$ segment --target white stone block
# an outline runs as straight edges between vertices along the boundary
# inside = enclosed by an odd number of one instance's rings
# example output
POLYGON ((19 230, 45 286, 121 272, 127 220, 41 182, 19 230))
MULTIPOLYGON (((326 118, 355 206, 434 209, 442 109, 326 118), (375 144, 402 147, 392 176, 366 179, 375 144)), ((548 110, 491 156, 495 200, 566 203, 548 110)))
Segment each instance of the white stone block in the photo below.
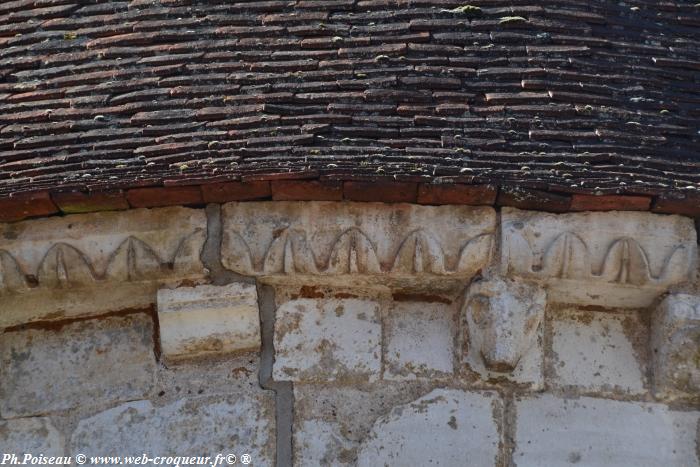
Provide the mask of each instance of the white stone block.
POLYGON ((301 299, 287 302, 279 306, 276 314, 275 333, 274 341, 276 350, 273 376, 275 380, 308 381, 331 381, 353 378, 373 380, 379 377, 381 365, 381 327, 378 303, 370 300, 352 299, 318 300, 312 299, 301 299))
POLYGON ((436 378, 445 377, 453 373, 454 363, 455 314, 452 306, 439 303, 413 302, 395 302, 389 309, 386 327, 385 379, 413 379, 417 377, 436 378))
POLYGON ((72 323, 55 330, 32 329, 4 333, 0 339, 0 414, 4 417, 15 417, 35 415, 82 406, 93 406, 143 397, 153 386, 156 366, 154 351, 152 319, 145 314, 134 314, 123 317, 113 317, 72 323))
POLYGON ((659 397, 671 399, 680 398, 694 398, 700 400, 700 296, 696 296, 684 294, 675 294, 666 298, 655 312, 652 322, 652 340, 654 384, 655 393, 659 397))
POLYGON ((464 338, 466 345, 464 360, 472 369, 486 379, 499 378, 506 378, 518 383, 527 384, 536 389, 543 386, 543 325, 546 302, 546 294, 542 288, 537 285, 517 280, 495 278, 488 280, 476 281, 470 285, 463 310, 464 338))
POLYGON ((0 225, 0 328, 42 319, 54 319, 99 314, 104 312, 148 307, 155 302, 155 293, 159 284, 204 278, 206 272, 200 260, 200 255, 206 236, 206 216, 203 210, 174 207, 158 209, 139 209, 121 212, 106 212, 37 219, 0 225), (36 287, 29 283, 26 276, 36 278, 36 287))
POLYGON ((515 437, 514 463, 519 467, 552 467, 576 465, 592 467, 654 467, 665 466, 698 467, 695 442, 695 428, 700 414, 696 412, 674 412, 659 404, 618 401, 583 397, 578 399, 560 399, 550 394, 516 402, 517 423, 515 437))
POLYGON ((449 466, 468 465, 472 467, 492 467, 496 465, 500 439, 494 412, 494 403, 499 399, 488 393, 467 392, 451 389, 437 389, 409 404, 394 408, 388 416, 379 418, 370 435, 360 448, 357 464, 359 467, 385 465, 397 466, 420 465, 442 465, 449 466))
POLYGON ((630 337, 642 327, 636 312, 626 314, 568 310, 554 317, 552 325, 552 366, 554 373, 553 384, 560 387, 570 386, 593 392, 645 394, 646 369, 640 362, 640 348, 636 350, 630 337))
POLYGON ((175 289, 162 289, 158 291, 158 315, 160 327, 161 348, 164 356, 169 359, 175 359, 222 353, 256 350, 260 348, 260 322, 256 286, 248 284, 234 283, 223 286, 202 285, 195 287, 183 287, 175 289))
POLYGON ((424 380, 406 381, 393 381, 381 380, 374 383, 347 385, 294 383, 294 465, 299 467, 314 466, 356 466, 358 451, 362 442, 368 437, 378 417, 389 414, 394 407, 410 403, 431 391, 433 382, 424 380))
POLYGON ((179 400, 162 406, 155 406, 149 401, 136 401, 123 404, 80 421, 71 438, 70 453, 74 456, 79 453, 89 456, 140 456, 145 453, 149 456, 211 456, 233 454, 239 459, 244 452, 250 455, 255 466, 274 466, 275 440, 274 401, 272 394, 261 391, 257 394, 240 394, 218 397, 203 397, 179 400))
POLYGON ((355 443, 350 442, 339 430, 336 424, 322 420, 303 420, 297 427, 294 434, 295 446, 295 465, 299 466, 314 465, 320 465, 330 467, 355 466, 356 448, 355 443))
POLYGON ((7 420, 0 420, 0 463, 2 463, 2 454, 15 454, 21 461, 26 453, 35 456, 43 455, 47 457, 64 456, 63 437, 48 418, 42 417, 7 420))
POLYGON ((546 284, 551 301, 576 304, 631 308, 648 306, 671 286, 691 280, 697 254, 696 234, 692 219, 675 215, 661 215, 639 212, 594 212, 558 214, 502 208, 502 236, 503 242, 501 263, 504 274, 538 280, 546 284))
POLYGON ((490 258, 496 225, 496 212, 489 207, 451 206, 424 206, 403 204, 329 202, 247 202, 226 204, 223 208, 223 233, 222 252, 224 266, 239 273, 249 275, 306 275, 315 276, 360 275, 401 277, 419 275, 426 276, 435 275, 468 278, 487 264, 490 258))

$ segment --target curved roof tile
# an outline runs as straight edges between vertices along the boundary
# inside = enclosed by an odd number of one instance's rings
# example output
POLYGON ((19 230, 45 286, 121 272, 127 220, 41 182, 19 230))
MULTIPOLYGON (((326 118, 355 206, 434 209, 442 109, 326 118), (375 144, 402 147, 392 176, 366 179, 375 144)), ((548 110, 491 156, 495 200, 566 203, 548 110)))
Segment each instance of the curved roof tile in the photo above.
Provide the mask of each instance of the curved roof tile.
POLYGON ((610 1, 555 0, 544 4, 530 0, 284 0, 233 2, 174 0, 91 1, 83 0, 19 0, 0 3, 0 199, 51 190, 91 191, 268 179, 372 180, 381 177, 407 182, 487 184, 562 193, 654 195, 693 198, 700 193, 699 125, 700 7, 691 2, 646 0, 610 1))

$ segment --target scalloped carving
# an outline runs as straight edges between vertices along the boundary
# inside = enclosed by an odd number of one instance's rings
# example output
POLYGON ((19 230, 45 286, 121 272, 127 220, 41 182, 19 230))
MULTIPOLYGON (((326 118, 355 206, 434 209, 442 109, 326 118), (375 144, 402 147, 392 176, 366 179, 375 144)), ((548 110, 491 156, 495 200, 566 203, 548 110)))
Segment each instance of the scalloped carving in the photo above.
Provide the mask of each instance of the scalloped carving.
POLYGON ((489 259, 492 254, 494 242, 494 235, 490 234, 483 234, 469 240, 461 249, 455 272, 472 274, 479 269, 479 261, 474 260, 485 256, 489 259))
POLYGON ((265 253, 262 268, 254 268, 251 250, 241 233, 233 231, 229 233, 229 267, 237 272, 249 274, 283 274, 338 275, 357 274, 372 275, 388 273, 407 274, 424 274, 447 275, 475 271, 474 262, 482 267, 491 255, 494 235, 490 234, 481 235, 468 241, 460 251, 455 270, 446 270, 444 249, 433 236, 421 230, 410 233, 401 243, 390 267, 384 268, 380 263, 374 244, 364 232, 357 228, 351 228, 339 235, 331 248, 325 267, 318 267, 319 261, 309 246, 306 232, 286 230, 274 239, 265 253))
POLYGON ((14 257, 8 252, 4 250, 0 250, 0 294, 4 291, 22 291, 28 289, 28 285, 25 277, 22 273, 18 264, 14 257))
POLYGON ((402 243, 395 258, 392 270, 398 272, 408 274, 416 273, 414 274, 429 273, 441 275, 446 274, 444 253, 440 244, 433 236, 421 229, 410 233, 402 243))
POLYGON ((518 273, 544 278, 591 280, 602 280, 609 283, 626 284, 642 286, 646 284, 661 285, 686 278, 689 261, 686 245, 678 245, 662 263, 660 275, 654 277, 647 253, 635 239, 627 237, 613 239, 604 257, 600 271, 593 271, 591 257, 587 244, 575 232, 564 232, 555 238, 545 249, 540 261, 536 262, 536 256, 528 242, 519 234, 515 233, 509 240, 511 244, 507 254, 514 260, 508 262, 509 270, 518 273))
POLYGON ((292 202, 227 203, 222 210, 223 225, 222 260, 225 267, 242 274, 257 275, 316 275, 423 276, 427 275, 468 277, 486 265, 491 257, 496 225, 495 211, 487 207, 395 205, 380 203, 292 202))
POLYGON ((300 231, 292 231, 285 229, 282 234, 273 241, 265 256, 263 268, 263 272, 267 274, 280 274, 303 273, 313 274, 317 272, 315 259, 308 246, 305 233, 300 231))
POLYGON ((82 286, 93 284, 97 278, 91 266, 89 261, 81 251, 74 247, 65 243, 59 243, 52 246, 46 254, 39 267, 37 278, 40 285, 53 288, 62 288, 82 286))
POLYGON ((144 242, 137 238, 131 236, 124 241, 116 250, 111 257, 105 273, 105 277, 121 281, 139 281, 153 277, 163 276, 164 268, 163 262, 152 248, 144 242))
MULTIPOLYGON (((193 257, 198 261, 199 247, 203 241, 204 232, 200 229, 185 237, 178 247, 170 261, 162 259, 149 244, 132 235, 123 241, 110 256, 105 271, 101 274, 96 271, 87 255, 73 245, 62 242, 51 245, 41 261, 36 272, 38 287, 49 288, 66 288, 91 286, 99 282, 128 282, 149 281, 184 275, 193 271, 193 257)), ((4 250, 0 250, 0 292, 19 292, 30 290, 26 277, 13 255, 4 250)))
POLYGON ((367 236, 360 230, 356 228, 352 228, 342 233, 336 241, 331 250, 328 264, 324 272, 328 274, 377 274, 381 273, 381 268, 377 256, 375 248, 367 236))
POLYGON ((229 269, 243 273, 251 273, 257 269, 254 266, 254 262, 251 248, 241 234, 235 231, 231 231, 224 234, 227 238, 226 243, 228 246, 228 253, 226 257, 229 269))
POLYGON ((556 238, 548 247, 543 259, 542 270, 543 274, 553 277, 576 279, 584 278, 590 273, 591 269, 587 247, 584 241, 575 233, 565 232, 556 238))
POLYGON ((504 208, 502 227, 503 246, 501 263, 504 273, 543 281, 549 284, 554 299, 574 303, 629 307, 647 306, 670 286, 690 279, 697 247, 695 230, 691 220, 678 216, 665 216, 636 212, 553 214, 504 208))

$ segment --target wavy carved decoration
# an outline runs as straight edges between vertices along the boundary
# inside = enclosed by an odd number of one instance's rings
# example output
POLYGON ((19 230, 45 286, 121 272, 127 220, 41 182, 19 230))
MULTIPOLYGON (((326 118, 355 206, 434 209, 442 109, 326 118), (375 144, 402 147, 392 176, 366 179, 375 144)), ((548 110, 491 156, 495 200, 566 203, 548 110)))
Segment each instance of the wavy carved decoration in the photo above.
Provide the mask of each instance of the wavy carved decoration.
POLYGON ((273 241, 265 256, 263 270, 267 274, 316 273, 316 265, 312 253, 307 244, 306 233, 299 231, 286 229, 273 241))
MULTIPOLYGON (((100 282, 135 282, 156 280, 181 276, 197 269, 199 262, 199 246, 203 243, 204 229, 198 229, 181 241, 176 250, 170 258, 161 258, 151 246, 137 237, 131 236, 124 240, 109 257, 105 270, 101 273, 96 271, 89 257, 73 245, 61 242, 51 245, 40 262, 34 275, 38 288, 67 288, 92 286, 100 282)), ((28 278, 32 271, 23 271, 14 256, 6 250, 0 250, 0 294, 4 292, 22 292, 30 289, 28 278)))
POLYGON ((4 290, 11 290, 22 291, 28 289, 28 284, 25 276, 22 272, 15 258, 8 252, 4 250, 0 250, 0 293, 4 290))
POLYGON ((516 272, 535 276, 561 279, 598 280, 610 283, 636 285, 661 285, 682 281, 688 268, 689 250, 683 245, 677 245, 659 268, 660 274, 654 276, 648 253, 635 239, 628 237, 613 239, 608 247, 599 270, 595 270, 592 266, 594 262, 586 242, 574 232, 563 232, 547 245, 539 261, 526 239, 516 232, 511 232, 508 247, 508 264, 510 269, 516 272))
POLYGON ((96 275, 91 266, 88 258, 80 251, 76 248, 65 243, 59 243, 52 246, 45 255, 39 267, 37 274, 37 279, 42 286, 53 288, 63 288, 85 286, 94 283, 96 279, 96 275))
POLYGON ((353 228, 346 231, 339 236, 332 248, 329 261, 325 271, 328 274, 378 274, 382 272, 381 268, 374 245, 369 239, 360 229, 353 228))
POLYGON ((309 245, 306 232, 293 229, 285 229, 273 240, 263 255, 262 264, 256 264, 252 250, 242 235, 236 231, 227 232, 229 247, 227 260, 230 268, 240 273, 272 275, 282 274, 339 275, 357 274, 374 275, 389 273, 400 274, 426 274, 445 275, 472 272, 475 262, 481 267, 487 262, 491 255, 494 234, 482 234, 470 240, 462 246, 454 268, 448 268, 445 253, 440 243, 433 235, 421 229, 411 232, 400 242, 392 261, 384 264, 380 261, 375 243, 361 229, 354 227, 346 230, 337 236, 326 255, 317 255, 309 245))

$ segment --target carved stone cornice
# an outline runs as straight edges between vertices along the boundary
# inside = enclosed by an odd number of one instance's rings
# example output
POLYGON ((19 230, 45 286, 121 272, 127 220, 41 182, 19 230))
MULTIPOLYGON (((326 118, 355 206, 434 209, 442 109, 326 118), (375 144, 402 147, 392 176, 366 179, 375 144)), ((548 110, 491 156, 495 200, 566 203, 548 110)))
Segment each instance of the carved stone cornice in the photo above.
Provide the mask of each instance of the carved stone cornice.
POLYGON ((206 236, 206 217, 203 211, 183 208, 148 209, 120 212, 109 212, 42 219, 9 224, 0 224, 0 327, 27 321, 27 313, 31 314, 31 319, 56 318, 145 306, 153 303, 158 285, 167 282, 201 279, 205 274, 200 255, 206 236))
POLYGON ((569 214, 553 214, 504 208, 502 212, 502 240, 501 270, 504 274, 540 281, 546 285, 551 300, 562 302, 618 307, 641 307, 649 305, 671 286, 691 280, 697 254, 696 233, 691 218, 634 212, 592 212, 569 214))
POLYGON ((222 256, 224 266, 238 273, 255 276, 346 276, 351 275, 393 277, 418 276, 442 276, 469 278, 477 271, 489 264, 496 227, 496 213, 491 207, 443 206, 438 207, 401 204, 310 202, 259 202, 254 203, 231 203, 223 206, 223 233, 222 256))

